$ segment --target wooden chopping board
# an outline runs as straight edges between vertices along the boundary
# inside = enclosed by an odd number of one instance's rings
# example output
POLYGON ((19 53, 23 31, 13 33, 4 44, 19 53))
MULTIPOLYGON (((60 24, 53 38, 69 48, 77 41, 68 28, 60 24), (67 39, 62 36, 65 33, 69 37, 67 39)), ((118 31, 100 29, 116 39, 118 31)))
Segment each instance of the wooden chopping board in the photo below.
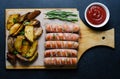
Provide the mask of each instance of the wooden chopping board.
POLYGON ((97 31, 90 28, 83 23, 81 19, 80 20, 80 25, 81 31, 80 29, 81 33, 81 39, 79 40, 80 42, 79 49, 80 49, 78 53, 78 59, 80 59, 80 58, 83 54, 84 53, 89 49, 96 46, 107 46, 113 48, 115 47, 114 40, 115 42, 114 37, 114 28, 111 29, 106 31, 97 31))
MULTIPOLYGON (((84 53, 89 49, 96 46, 108 46, 112 48, 114 48, 115 44, 114 46, 114 28, 106 31, 97 31, 92 29, 88 27, 83 23, 81 19, 80 19, 78 23, 80 26, 80 34, 79 45, 78 58, 78 62, 83 54, 84 53)), ((50 68, 43 66, 45 65, 40 65, 24 66, 18 66, 14 67, 10 65, 7 65, 6 63, 6 69, 72 69, 76 67, 50 67, 50 68)), ((19 11, 17 12, 22 11, 32 11, 36 9, 6 9, 6 21, 8 16, 8 14, 12 11, 14 12, 12 13, 19 11)), ((77 11, 77 9, 73 8, 69 8, 71 9, 62 9, 60 10, 65 10, 70 11, 68 10, 73 11, 77 11)), ((38 9, 42 11, 47 10, 53 10, 49 8, 50 9, 38 9)), ((38 63, 37 61, 36 63, 38 63)))

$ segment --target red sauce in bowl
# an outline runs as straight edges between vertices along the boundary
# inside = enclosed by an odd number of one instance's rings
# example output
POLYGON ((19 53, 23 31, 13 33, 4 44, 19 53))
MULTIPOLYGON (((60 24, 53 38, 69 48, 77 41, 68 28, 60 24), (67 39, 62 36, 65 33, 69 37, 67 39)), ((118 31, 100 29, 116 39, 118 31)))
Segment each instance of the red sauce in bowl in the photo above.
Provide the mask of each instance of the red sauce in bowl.
POLYGON ((88 8, 87 13, 87 18, 89 22, 95 25, 98 25, 104 22, 106 18, 106 12, 104 8, 98 5, 92 5, 92 6, 88 8))

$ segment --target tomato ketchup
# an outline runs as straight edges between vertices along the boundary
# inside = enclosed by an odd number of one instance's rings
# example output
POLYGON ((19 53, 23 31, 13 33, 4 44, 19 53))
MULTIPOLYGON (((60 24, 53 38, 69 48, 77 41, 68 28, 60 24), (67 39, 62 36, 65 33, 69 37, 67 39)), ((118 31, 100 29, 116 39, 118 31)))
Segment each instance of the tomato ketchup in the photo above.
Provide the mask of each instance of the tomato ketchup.
POLYGON ((92 6, 88 8, 87 13, 87 18, 89 22, 95 25, 98 25, 104 22, 106 18, 106 12, 104 8, 99 5, 92 5, 92 6))

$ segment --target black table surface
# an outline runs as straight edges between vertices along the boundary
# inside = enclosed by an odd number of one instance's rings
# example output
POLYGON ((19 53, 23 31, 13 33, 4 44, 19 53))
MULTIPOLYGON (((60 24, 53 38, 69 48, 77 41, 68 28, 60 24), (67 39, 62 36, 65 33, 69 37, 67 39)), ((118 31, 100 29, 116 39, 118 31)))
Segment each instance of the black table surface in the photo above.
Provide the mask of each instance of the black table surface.
POLYGON ((120 14, 120 1, 118 0, 1 0, 0 3, 0 79, 29 79, 27 78, 33 79, 31 78, 38 79, 120 79, 120 24, 119 16, 120 14), (115 29, 115 49, 112 49, 108 47, 104 47, 98 46, 100 47, 95 47, 87 51, 82 56, 78 64, 78 68, 76 69, 72 69, 66 70, 68 69, 58 70, 39 70, 41 69, 35 70, 6 70, 5 67, 5 9, 10 8, 76 8, 78 9, 80 13, 80 17, 86 25, 86 23, 84 17, 84 12, 86 7, 93 2, 100 2, 104 4, 109 8, 111 16, 110 15, 110 19, 107 25, 106 24, 106 29, 116 28, 115 29))

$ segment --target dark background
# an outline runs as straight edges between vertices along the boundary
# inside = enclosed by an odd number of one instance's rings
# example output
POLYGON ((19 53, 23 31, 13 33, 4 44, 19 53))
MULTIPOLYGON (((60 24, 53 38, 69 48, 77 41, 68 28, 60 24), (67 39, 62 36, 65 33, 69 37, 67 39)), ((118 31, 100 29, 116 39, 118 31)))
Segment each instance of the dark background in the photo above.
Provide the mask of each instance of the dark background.
POLYGON ((120 79, 120 25, 119 27, 120 22, 119 17, 120 19, 120 1, 118 0, 1 0, 0 3, 0 79, 30 79, 34 78, 35 79, 120 79), (81 58, 78 64, 78 68, 74 70, 70 69, 70 70, 32 70, 6 70, 5 67, 5 9, 10 8, 76 8, 78 9, 80 13, 80 17, 84 22, 86 24, 84 17, 84 12, 86 7, 90 4, 90 3, 98 1, 104 4, 109 8, 111 15, 110 19, 107 25, 106 24, 106 29, 115 28, 115 49, 112 49, 108 47, 95 47, 87 51, 81 58))

